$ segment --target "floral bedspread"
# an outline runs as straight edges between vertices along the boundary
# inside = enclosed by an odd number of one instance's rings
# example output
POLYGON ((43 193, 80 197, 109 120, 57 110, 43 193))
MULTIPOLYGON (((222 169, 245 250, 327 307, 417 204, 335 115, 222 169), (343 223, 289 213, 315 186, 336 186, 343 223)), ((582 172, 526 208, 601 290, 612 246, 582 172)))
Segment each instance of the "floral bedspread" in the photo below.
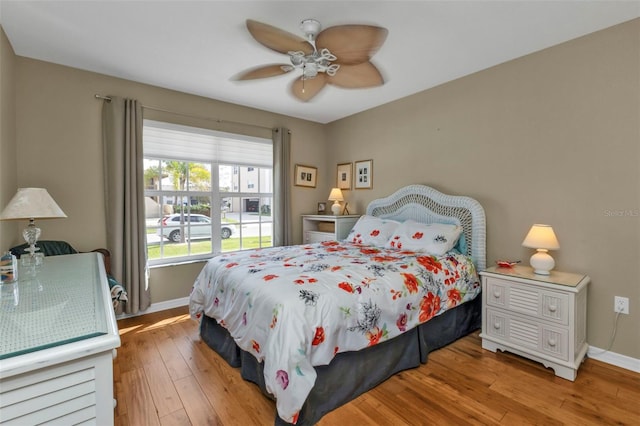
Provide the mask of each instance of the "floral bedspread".
POLYGON ((481 289, 473 262, 468 258, 454 251, 438 257, 420 253, 358 245, 345 242, 324 242, 315 244, 273 248, 225 254, 211 259, 197 278, 190 297, 190 314, 198 320, 204 314, 215 319, 228 330, 240 348, 251 353, 260 361, 264 361, 264 371, 267 390, 275 396, 279 417, 293 424, 316 379, 315 366, 329 364, 337 353, 362 349, 390 339, 443 312, 476 297, 481 289))

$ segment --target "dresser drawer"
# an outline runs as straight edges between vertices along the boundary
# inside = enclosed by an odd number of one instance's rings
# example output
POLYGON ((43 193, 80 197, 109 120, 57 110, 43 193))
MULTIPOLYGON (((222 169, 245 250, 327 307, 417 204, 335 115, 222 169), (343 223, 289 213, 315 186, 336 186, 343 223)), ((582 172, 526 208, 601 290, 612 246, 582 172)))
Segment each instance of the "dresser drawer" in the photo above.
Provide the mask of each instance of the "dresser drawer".
POLYGON ((527 318, 522 318, 497 310, 487 309, 485 313, 486 317, 486 330, 483 331, 489 336, 501 340, 505 343, 515 345, 538 352, 538 353, 550 355, 557 359, 567 361, 569 360, 569 339, 568 330, 560 328, 551 327, 527 318))
POLYGON ((530 285, 517 283, 492 277, 486 277, 486 302, 488 306, 502 308, 512 312, 516 312, 548 320, 560 324, 565 325, 569 325, 569 295, 535 287, 530 285))

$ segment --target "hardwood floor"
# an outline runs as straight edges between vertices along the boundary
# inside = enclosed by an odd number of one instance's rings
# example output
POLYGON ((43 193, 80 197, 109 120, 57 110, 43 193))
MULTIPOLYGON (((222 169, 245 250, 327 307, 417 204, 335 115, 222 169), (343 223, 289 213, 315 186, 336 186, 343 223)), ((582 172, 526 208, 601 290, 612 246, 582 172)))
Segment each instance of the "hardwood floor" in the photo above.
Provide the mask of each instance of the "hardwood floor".
MULTIPOLYGON (((552 371, 535 362, 507 353, 483 351, 477 331, 442 349, 431 353, 427 364, 398 374, 374 389, 325 416, 318 425, 460 425, 465 424, 488 425, 571 425, 640 424, 640 374, 589 359, 582 364, 575 383, 556 377, 552 371)), ((190 319, 185 307, 118 321, 122 343, 114 364, 114 378, 116 398, 115 424, 125 426, 160 425, 274 425, 275 405, 260 393, 257 386, 242 380, 238 370, 230 367, 198 338, 198 324, 190 319)))

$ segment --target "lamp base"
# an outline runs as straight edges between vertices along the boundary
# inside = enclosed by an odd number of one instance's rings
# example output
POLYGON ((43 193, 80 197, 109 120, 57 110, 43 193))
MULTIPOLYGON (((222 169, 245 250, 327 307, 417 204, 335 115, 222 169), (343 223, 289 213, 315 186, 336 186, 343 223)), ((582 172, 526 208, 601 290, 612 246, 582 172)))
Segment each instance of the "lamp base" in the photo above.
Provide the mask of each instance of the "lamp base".
POLYGON ((548 254, 548 250, 544 249, 537 249, 537 252, 531 256, 530 260, 530 264, 533 269, 535 274, 548 276, 555 265, 555 262, 551 255, 548 254))
POLYGON ((28 226, 24 229, 22 234, 24 239, 30 246, 25 251, 30 253, 33 257, 40 248, 35 245, 37 241, 41 234, 41 229, 35 226, 34 219, 30 219, 28 226))
POLYGON ((335 217, 336 216, 340 215, 341 207, 341 206, 338 201, 335 201, 333 205, 331 207, 332 213, 335 217))

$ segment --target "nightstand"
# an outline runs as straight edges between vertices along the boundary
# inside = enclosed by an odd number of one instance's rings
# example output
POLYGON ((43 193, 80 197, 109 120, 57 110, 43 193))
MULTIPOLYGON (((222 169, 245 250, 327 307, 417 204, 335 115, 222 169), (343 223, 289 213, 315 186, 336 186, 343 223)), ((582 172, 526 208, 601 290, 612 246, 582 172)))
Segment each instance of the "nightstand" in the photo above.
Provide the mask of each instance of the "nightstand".
POLYGON ((482 281, 482 347, 493 352, 497 350, 508 351, 541 363, 553 369, 556 375, 574 382, 579 367, 587 352, 586 331, 587 289, 590 278, 584 275, 551 271, 549 276, 534 274, 532 268, 524 266, 515 266, 511 268, 492 267, 480 273, 482 281))
POLYGON ((319 215, 302 215, 303 225, 303 244, 307 244, 324 241, 339 241, 345 239, 361 215, 345 215, 341 216, 319 215))

